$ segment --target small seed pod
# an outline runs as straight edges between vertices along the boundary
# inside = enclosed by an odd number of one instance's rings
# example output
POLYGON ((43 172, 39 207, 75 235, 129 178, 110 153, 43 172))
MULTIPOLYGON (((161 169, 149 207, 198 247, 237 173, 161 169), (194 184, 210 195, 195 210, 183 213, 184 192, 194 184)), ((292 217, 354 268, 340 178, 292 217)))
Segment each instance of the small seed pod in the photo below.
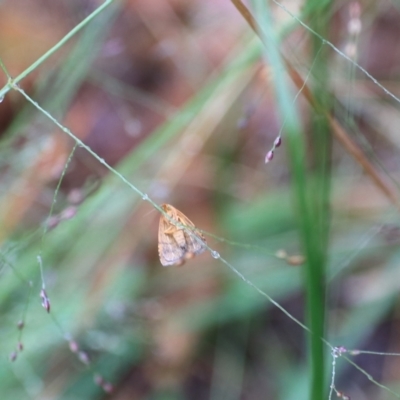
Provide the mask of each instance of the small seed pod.
POLYGON ((266 155, 265 159, 265 163, 269 163, 271 160, 272 162, 272 160, 274 156, 274 153, 271 149, 266 155))

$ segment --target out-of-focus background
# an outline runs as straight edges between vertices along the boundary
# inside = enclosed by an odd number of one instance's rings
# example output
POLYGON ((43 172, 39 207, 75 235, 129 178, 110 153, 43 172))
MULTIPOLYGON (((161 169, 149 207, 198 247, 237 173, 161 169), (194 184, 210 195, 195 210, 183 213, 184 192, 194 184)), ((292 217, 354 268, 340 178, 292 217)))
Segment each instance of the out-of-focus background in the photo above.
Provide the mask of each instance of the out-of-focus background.
MULTIPOLYGON (((274 305, 256 288, 268 294, 296 318, 305 323, 304 254, 292 184, 293 178, 285 139, 284 118, 277 107, 277 78, 264 57, 261 42, 231 0, 116 0, 83 27, 76 35, 19 82, 20 88, 99 156, 97 160, 15 90, 9 90, 0 105, 0 224, 1 246, 0 294, 0 392, 3 399, 211 399, 308 399, 309 384, 308 333, 274 305), (158 213, 147 200, 174 205, 203 230, 209 244, 229 265, 205 252, 180 267, 161 267, 157 250, 158 213), (104 160, 144 194, 145 199, 99 160, 104 160), (282 144, 269 154, 281 132, 282 144), (42 301, 50 305, 50 314, 41 306, 42 301)), ((377 181, 398 195, 400 104, 350 62, 355 60, 392 93, 400 97, 398 78, 400 73, 400 6, 391 1, 285 1, 283 9, 270 2, 274 33, 282 40, 279 49, 312 89, 330 95, 329 108, 355 146, 352 152, 332 135, 330 159, 329 242, 327 263, 326 338, 331 344, 380 352, 399 352, 400 225, 399 212, 377 181), (342 54, 315 38, 291 16, 291 12, 312 27, 321 16, 318 4, 325 3, 326 37, 342 54), (357 150, 374 166, 378 179, 363 168, 357 150), (320 63, 325 64, 325 77, 321 82, 320 63)), ((13 78, 18 76, 103 3, 93 0, 4 0, 0 2, 0 58, 13 78)), ((335 387, 354 399, 395 399, 388 389, 400 394, 400 358, 362 354, 353 360, 385 388, 379 387, 342 358, 337 359, 335 387)), ((293 84, 290 98, 300 113, 309 170, 313 171, 314 155, 320 152, 315 135, 315 113, 293 84)), ((326 348, 326 391, 328 397, 332 359, 326 348)), ((0 73, 0 88, 7 84, 7 75, 0 73)))

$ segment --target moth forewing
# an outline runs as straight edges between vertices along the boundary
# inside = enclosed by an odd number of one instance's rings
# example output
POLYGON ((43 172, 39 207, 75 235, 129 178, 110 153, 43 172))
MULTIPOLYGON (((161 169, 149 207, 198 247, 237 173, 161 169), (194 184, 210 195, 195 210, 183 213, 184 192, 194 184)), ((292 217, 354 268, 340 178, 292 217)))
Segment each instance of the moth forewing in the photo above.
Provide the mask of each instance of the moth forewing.
POLYGON ((184 231, 185 236, 185 240, 187 245, 187 251, 188 253, 199 254, 206 250, 205 243, 205 239, 203 235, 197 230, 192 231, 194 232, 190 232, 184 231))
POLYGON ((172 235, 177 245, 181 248, 186 250, 187 247, 185 233, 183 229, 177 229, 172 235))
POLYGON ((163 229, 164 225, 160 220, 158 250, 161 263, 163 266, 167 266, 177 264, 179 264, 184 257, 185 254, 185 250, 178 246, 173 236, 169 234, 165 234, 163 229))
POLYGON ((158 238, 159 242, 158 246, 160 261, 163 266, 176 265, 183 264, 185 260, 192 258, 206 249, 205 244, 206 242, 204 236, 196 229, 194 224, 182 213, 171 205, 165 204, 161 206, 169 218, 163 215, 160 218, 158 238))
POLYGON ((179 261, 183 258, 185 254, 184 250, 177 246, 176 241, 173 235, 171 234, 176 228, 162 215, 160 219, 160 222, 158 230, 158 254, 160 258, 161 264, 165 267, 169 265, 173 265, 180 262, 179 261), (174 228, 172 232, 171 233, 171 228, 174 228))

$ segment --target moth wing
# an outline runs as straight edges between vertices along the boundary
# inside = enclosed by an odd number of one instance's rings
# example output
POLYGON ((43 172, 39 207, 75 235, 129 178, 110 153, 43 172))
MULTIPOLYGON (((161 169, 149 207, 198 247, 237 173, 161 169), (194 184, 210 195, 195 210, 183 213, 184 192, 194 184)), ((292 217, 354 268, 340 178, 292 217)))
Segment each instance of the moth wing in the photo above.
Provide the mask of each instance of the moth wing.
POLYGON ((163 204, 162 207, 169 217, 178 224, 185 226, 185 229, 174 224, 165 217, 161 215, 160 219, 158 239, 159 241, 158 246, 160 261, 163 266, 177 265, 182 264, 185 260, 194 257, 194 255, 202 253, 206 249, 205 245, 206 241, 203 235, 195 227, 192 221, 189 219, 182 213, 171 205, 163 204))
POLYGON ((174 233, 171 235, 174 239, 176 243, 177 247, 178 246, 185 251, 187 250, 186 236, 185 233, 184 229, 176 229, 174 233))
POLYGON ((176 241, 173 235, 167 234, 164 232, 170 227, 170 223, 162 215, 160 219, 158 238, 158 249, 160 261, 163 266, 168 266, 182 263, 185 253, 185 249, 180 247, 176 241))
POLYGON ((184 232, 186 243, 186 251, 188 258, 191 258, 190 254, 195 255, 195 254, 199 254, 205 251, 206 249, 205 245, 206 241, 203 235, 197 230, 194 230, 190 232, 184 231, 184 232))
POLYGON ((163 242, 159 242, 159 255, 160 261, 163 266, 167 266, 181 264, 184 258, 185 254, 185 250, 178 246, 174 238, 169 235, 165 235, 163 242))
POLYGON ((195 254, 199 254, 205 251, 206 247, 205 246, 206 241, 205 238, 200 231, 198 231, 192 221, 183 214, 178 210, 176 210, 178 219, 181 224, 188 228, 183 230, 182 230, 185 238, 186 244, 186 249, 185 258, 192 258, 195 254))

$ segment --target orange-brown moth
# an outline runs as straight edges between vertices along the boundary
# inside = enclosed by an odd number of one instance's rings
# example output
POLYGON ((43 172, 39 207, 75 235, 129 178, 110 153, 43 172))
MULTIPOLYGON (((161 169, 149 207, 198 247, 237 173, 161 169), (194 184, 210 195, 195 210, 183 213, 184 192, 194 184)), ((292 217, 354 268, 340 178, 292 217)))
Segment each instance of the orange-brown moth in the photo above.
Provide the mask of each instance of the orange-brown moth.
POLYGON ((185 215, 169 204, 163 204, 161 207, 170 219, 163 215, 160 217, 158 237, 158 249, 160 261, 163 266, 178 265, 182 265, 186 260, 194 257, 194 255, 201 253, 206 249, 205 245, 206 241, 203 235, 185 215))

